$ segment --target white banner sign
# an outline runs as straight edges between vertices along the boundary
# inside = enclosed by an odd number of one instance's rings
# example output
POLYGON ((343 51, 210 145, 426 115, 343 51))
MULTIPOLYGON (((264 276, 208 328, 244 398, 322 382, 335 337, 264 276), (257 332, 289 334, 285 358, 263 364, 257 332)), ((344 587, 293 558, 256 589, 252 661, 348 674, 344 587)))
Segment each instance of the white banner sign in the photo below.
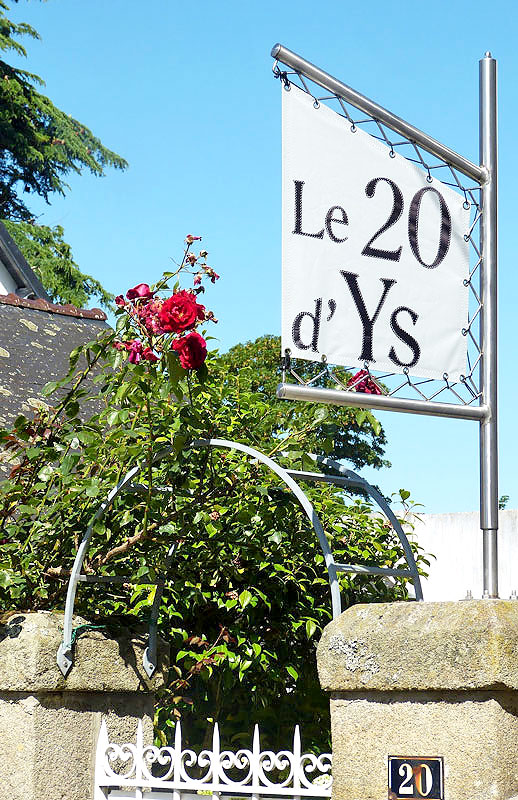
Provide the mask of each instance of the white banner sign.
MULTIPOLYGON (((469 228, 469 210, 463 207, 464 197, 434 178, 430 183, 424 171, 397 153, 392 158, 388 147, 357 127, 354 133, 349 122, 323 104, 315 108, 311 96, 293 86, 283 93, 283 256, 282 350, 289 349, 293 357, 319 361, 324 354, 329 363, 355 367, 367 361, 372 369, 393 372, 407 371, 418 377, 441 379, 446 372, 451 382, 466 373, 467 337, 461 334, 467 323, 469 252, 464 236, 469 228)), ((408 157, 416 157, 408 145, 408 157)))

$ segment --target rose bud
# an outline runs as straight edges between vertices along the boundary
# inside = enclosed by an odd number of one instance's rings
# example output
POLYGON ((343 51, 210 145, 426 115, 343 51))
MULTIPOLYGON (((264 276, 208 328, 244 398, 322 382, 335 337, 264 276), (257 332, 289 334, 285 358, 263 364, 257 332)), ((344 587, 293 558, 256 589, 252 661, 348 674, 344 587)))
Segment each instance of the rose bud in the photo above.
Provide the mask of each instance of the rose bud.
POLYGON ((158 357, 155 355, 150 347, 146 347, 142 352, 142 357, 152 363, 154 363, 158 361, 158 357))
POLYGON ((142 343, 138 340, 134 340, 130 342, 126 342, 124 346, 128 350, 129 354, 129 359, 130 363, 137 364, 141 361, 142 347, 142 343))
POLYGON ((128 300, 143 299, 149 299, 154 296, 154 292, 151 291, 149 285, 145 283, 141 283, 132 288, 127 291, 126 296, 128 300))

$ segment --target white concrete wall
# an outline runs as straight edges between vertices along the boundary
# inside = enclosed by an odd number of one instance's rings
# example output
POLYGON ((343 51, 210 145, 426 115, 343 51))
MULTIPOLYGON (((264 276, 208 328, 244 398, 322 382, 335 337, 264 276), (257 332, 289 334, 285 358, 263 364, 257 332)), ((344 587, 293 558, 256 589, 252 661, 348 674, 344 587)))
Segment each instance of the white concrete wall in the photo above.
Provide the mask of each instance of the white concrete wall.
MULTIPOLYGON (((466 596, 467 590, 471 590, 474 598, 480 598, 482 594, 482 534, 479 528, 479 512, 464 512, 462 513, 426 514, 421 516, 422 522, 415 520, 415 537, 424 550, 435 555, 436 559, 430 559, 429 577, 422 580, 424 600, 460 600, 466 596)), ((512 590, 518 591, 518 510, 503 510, 499 516, 499 592, 501 599, 509 598, 512 590)))

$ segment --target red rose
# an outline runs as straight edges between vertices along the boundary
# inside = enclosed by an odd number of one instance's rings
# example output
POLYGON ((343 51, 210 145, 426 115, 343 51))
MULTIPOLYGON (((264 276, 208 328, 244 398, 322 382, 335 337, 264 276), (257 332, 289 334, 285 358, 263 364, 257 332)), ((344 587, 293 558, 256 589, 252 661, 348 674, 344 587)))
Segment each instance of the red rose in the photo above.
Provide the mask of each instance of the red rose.
POLYGON ((172 345, 173 349, 178 353, 180 362, 183 369, 197 369, 203 365, 207 355, 206 343, 202 336, 195 332, 191 332, 185 336, 174 341, 172 345))
POLYGON ((150 347, 147 347, 143 349, 142 353, 142 357, 152 363, 154 363, 158 361, 158 357, 155 355, 150 347))
POLYGON ((348 382, 346 387, 358 392, 369 394, 380 395, 383 393, 380 388, 370 376, 367 370, 359 370, 348 382))
POLYGON ((162 301, 159 299, 155 299, 144 304, 139 304, 137 311, 137 315, 139 319, 150 333, 159 334, 163 332, 158 318, 158 314, 162 306, 162 301))
POLYGON ((155 292, 151 292, 149 285, 145 283, 141 283, 131 289, 127 290, 126 296, 128 300, 143 299, 149 299, 153 297, 154 293, 155 292))
POLYGON ((125 306, 125 302, 123 297, 122 295, 118 295, 115 299, 115 304, 119 307, 123 307, 125 306))
POLYGON ((130 363, 137 364, 140 362, 142 354, 142 343, 138 340, 131 340, 133 341, 123 343, 125 347, 129 354, 129 359, 130 363))
POLYGON ((205 318, 205 310, 204 306, 197 303, 194 295, 190 291, 183 290, 176 293, 166 300, 164 302, 158 314, 160 324, 163 332, 168 332, 181 333, 194 327, 197 321, 205 318))

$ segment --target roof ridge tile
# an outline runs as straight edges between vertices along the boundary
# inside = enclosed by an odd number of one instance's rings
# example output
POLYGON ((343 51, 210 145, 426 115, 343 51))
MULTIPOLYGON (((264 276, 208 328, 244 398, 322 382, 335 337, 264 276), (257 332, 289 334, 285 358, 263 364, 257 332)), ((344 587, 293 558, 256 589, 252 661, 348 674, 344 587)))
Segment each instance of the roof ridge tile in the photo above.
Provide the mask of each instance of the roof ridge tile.
POLYGON ((107 321, 107 315, 100 308, 86 309, 81 309, 72 304, 61 305, 55 304, 41 298, 35 299, 22 298, 12 293, 5 295, 0 295, 0 304, 16 306, 79 318, 83 318, 107 321))

